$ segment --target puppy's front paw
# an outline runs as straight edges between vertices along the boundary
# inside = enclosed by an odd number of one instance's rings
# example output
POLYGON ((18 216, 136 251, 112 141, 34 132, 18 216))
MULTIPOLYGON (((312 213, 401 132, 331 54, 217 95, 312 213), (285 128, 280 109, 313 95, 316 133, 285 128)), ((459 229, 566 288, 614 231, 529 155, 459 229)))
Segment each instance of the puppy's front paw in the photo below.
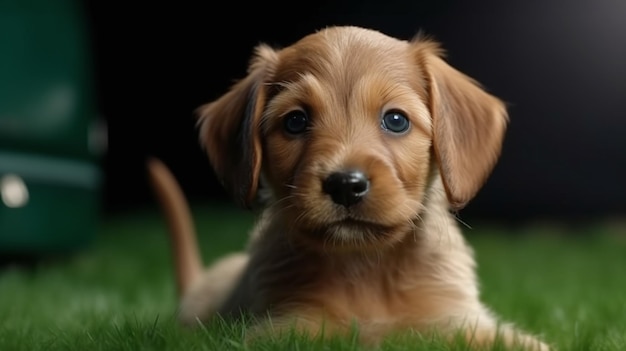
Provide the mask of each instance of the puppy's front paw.
POLYGON ((484 328, 479 328, 467 332, 466 336, 471 344, 483 347, 496 344, 502 344, 508 349, 514 350, 535 351, 557 351, 548 345, 535 337, 508 326, 498 328, 494 327, 484 328))
POLYGON ((338 334, 337 328, 326 322, 320 318, 309 316, 301 315, 297 317, 290 316, 272 317, 259 321, 247 329, 245 339, 246 343, 253 342, 257 340, 276 339, 295 334, 302 337, 314 339, 315 338, 324 337, 338 334))

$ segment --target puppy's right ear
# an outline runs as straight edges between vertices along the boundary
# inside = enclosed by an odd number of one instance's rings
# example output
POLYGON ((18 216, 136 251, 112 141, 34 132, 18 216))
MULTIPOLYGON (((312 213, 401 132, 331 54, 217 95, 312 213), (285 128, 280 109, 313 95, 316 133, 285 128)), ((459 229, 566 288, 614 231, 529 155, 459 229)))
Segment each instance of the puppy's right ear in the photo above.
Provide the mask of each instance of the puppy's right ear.
POLYGON ((260 128, 260 121, 266 98, 266 88, 264 84, 272 76, 278 61, 277 52, 265 45, 261 45, 256 48, 248 69, 248 74, 245 78, 234 84, 228 92, 216 100, 197 109, 200 141, 207 154, 215 172, 221 183, 240 205, 249 207, 256 195, 261 167, 262 154, 260 128))

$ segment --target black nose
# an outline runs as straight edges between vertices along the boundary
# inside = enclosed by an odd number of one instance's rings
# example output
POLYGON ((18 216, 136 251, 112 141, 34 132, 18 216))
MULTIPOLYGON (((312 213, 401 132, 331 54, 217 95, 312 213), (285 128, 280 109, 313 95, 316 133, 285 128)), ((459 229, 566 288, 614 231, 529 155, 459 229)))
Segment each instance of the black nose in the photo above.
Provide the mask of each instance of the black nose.
POLYGON ((369 181, 364 173, 360 171, 346 171, 344 172, 338 172, 330 174, 323 182, 323 191, 331 196, 332 200, 337 204, 347 207, 351 206, 359 202, 369 191, 369 181))

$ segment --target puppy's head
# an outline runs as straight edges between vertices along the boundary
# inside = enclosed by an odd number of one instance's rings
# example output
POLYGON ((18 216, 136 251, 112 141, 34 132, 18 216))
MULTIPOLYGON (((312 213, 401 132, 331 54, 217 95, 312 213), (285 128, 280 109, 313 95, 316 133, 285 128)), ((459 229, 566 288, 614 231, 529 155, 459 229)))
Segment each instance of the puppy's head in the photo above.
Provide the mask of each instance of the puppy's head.
POLYGON ((504 105, 479 87, 474 81, 448 65, 440 56, 440 51, 436 43, 418 38, 410 42, 394 39, 375 31, 352 27, 331 27, 306 37, 291 46, 278 51, 263 45, 258 47, 250 65, 248 76, 234 85, 228 93, 199 109, 201 139, 217 175, 240 204, 249 205, 254 199, 261 175, 266 181, 274 196, 277 213, 289 227, 289 233, 327 247, 360 248, 394 244, 410 233, 423 208, 425 191, 433 175, 441 176, 451 208, 460 209, 475 195, 490 173, 499 155, 507 118, 504 105))

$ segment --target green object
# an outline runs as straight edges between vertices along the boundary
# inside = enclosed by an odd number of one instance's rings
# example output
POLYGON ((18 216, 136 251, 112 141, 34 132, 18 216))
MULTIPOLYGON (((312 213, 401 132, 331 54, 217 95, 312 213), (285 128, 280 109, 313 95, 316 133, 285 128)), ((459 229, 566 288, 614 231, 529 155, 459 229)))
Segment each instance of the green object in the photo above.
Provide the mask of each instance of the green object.
POLYGON ((96 117, 90 54, 83 10, 80 2, 68 0, 47 1, 43 0, 25 2, 17 1, 0 1, 0 256, 7 254, 44 254, 54 252, 73 250, 88 244, 94 238, 99 206, 100 171, 98 161, 104 145, 104 130, 96 117))

